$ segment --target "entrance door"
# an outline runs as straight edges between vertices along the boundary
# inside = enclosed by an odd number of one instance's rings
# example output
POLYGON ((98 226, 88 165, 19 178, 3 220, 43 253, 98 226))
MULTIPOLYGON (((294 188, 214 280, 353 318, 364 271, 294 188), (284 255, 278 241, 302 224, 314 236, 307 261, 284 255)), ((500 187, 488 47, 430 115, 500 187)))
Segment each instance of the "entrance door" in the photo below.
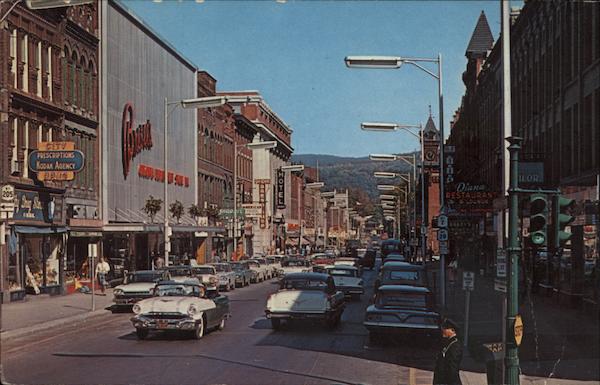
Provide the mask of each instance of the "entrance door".
POLYGON ((152 268, 149 251, 148 242, 148 234, 135 234, 135 246, 136 266, 136 270, 148 270, 152 268))

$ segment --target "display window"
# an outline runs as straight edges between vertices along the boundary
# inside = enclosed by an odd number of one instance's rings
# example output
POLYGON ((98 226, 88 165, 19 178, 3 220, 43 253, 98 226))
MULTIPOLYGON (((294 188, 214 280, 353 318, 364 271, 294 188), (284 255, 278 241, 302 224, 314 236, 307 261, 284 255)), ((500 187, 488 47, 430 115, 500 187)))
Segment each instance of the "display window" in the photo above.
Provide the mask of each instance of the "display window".
POLYGON ((24 269, 24 279, 25 287, 33 294, 39 294, 43 287, 60 285, 60 257, 62 241, 62 236, 20 235, 20 252, 24 269))

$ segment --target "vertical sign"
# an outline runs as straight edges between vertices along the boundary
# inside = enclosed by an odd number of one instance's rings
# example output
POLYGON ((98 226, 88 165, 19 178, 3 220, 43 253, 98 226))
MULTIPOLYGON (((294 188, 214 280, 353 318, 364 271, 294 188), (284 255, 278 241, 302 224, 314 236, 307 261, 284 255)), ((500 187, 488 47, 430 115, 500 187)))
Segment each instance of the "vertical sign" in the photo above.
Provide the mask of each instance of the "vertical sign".
POLYGON ((266 227, 266 184, 260 183, 259 186, 259 202, 262 206, 261 211, 261 215, 259 220, 261 229, 265 229, 266 227))
POLYGON ((285 201, 285 173, 280 167, 277 171, 277 175, 276 186, 277 187, 276 200, 277 208, 280 209, 284 209, 286 208, 285 201))

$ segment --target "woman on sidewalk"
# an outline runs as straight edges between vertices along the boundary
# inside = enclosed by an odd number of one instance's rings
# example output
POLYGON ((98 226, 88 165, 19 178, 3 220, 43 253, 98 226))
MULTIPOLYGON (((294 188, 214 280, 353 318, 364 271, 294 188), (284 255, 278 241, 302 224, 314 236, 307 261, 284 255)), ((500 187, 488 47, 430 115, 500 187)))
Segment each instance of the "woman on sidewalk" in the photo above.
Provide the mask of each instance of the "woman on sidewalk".
POLYGON ((105 289, 107 284, 106 280, 106 276, 110 270, 110 265, 105 261, 104 257, 100 257, 98 264, 97 264, 95 273, 99 282, 101 286, 101 291, 102 295, 105 295, 105 289))

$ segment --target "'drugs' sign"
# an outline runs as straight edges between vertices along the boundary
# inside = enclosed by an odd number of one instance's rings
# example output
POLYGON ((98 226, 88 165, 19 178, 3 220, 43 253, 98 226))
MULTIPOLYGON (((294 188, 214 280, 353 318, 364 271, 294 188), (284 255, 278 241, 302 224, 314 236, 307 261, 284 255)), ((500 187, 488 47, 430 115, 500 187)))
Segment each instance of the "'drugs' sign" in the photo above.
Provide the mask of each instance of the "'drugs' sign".
POLYGON ((32 151, 29 155, 29 166, 30 170, 37 173, 37 179, 41 181, 69 181, 74 179, 75 173, 83 169, 85 162, 84 154, 80 151, 74 149, 74 142, 40 142, 38 150, 32 151))

